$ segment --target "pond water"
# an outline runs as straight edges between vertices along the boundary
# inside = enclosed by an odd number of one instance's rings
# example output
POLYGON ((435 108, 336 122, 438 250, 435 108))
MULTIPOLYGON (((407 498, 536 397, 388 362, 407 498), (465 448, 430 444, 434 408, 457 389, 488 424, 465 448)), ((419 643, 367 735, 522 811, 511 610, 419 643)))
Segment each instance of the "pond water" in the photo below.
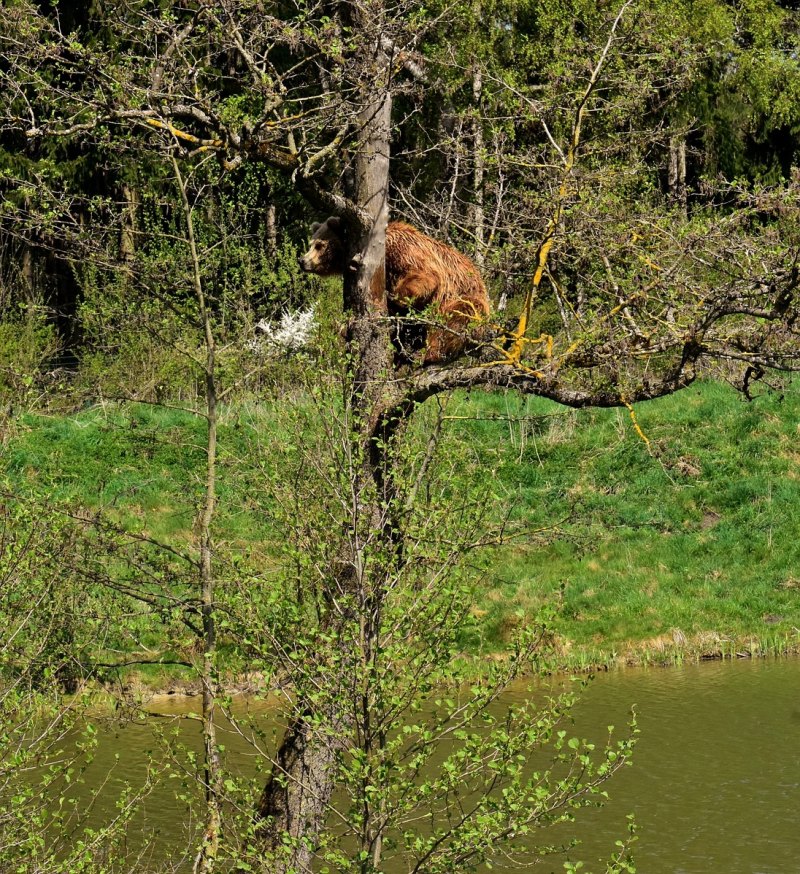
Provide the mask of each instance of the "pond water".
MULTIPOLYGON (((602 741, 607 724, 623 728, 634 705, 641 732, 632 767, 624 768, 606 785, 611 797, 604 809, 583 811, 569 832, 581 840, 581 848, 572 855, 585 860, 589 871, 604 870, 598 860, 607 859, 616 840, 626 834, 626 814, 635 813, 639 837, 634 854, 639 874, 791 874, 800 868, 800 659, 701 664, 679 668, 616 671, 596 676, 575 709, 576 733, 602 741)), ((155 746, 153 730, 148 725, 134 724, 105 732, 88 776, 104 774, 115 762, 110 788, 126 780, 138 783, 147 751, 155 746)), ((148 796, 141 824, 159 831, 148 847, 150 858, 156 860, 184 840, 186 809, 175 797, 175 781, 148 796)), ((246 744, 232 736, 224 740, 239 769, 246 774, 254 762, 246 744)), ((194 705, 177 699, 159 709, 176 714, 194 705)), ((184 721, 183 735, 199 742, 199 725, 184 721)), ((554 859, 535 871, 561 871, 562 861, 554 859)), ((102 818, 104 803, 96 805, 97 818, 102 818)), ((526 694, 521 690, 508 693, 511 698, 526 694)))
POLYGON ((625 813, 634 812, 640 831, 635 856, 641 874, 789 874, 800 870, 800 660, 785 660, 703 664, 676 669, 633 671, 598 676, 579 707, 575 718, 601 726, 635 703, 642 733, 631 768, 624 769, 609 784, 611 801, 598 817, 595 829, 585 818, 583 824, 593 835, 582 834, 586 848, 596 846, 598 834, 621 834, 625 813))

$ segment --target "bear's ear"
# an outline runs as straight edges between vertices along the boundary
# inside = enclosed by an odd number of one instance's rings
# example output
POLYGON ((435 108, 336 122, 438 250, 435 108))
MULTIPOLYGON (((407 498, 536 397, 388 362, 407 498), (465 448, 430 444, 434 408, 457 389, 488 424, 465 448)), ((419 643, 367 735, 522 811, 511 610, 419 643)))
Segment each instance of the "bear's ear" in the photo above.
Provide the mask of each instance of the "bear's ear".
POLYGON ((319 229, 321 227, 321 223, 317 222, 314 222, 311 227, 311 233, 312 235, 316 233, 319 229))
POLYGON ((335 231, 338 231, 342 229, 342 219, 338 216, 332 216, 327 219, 326 223, 329 228, 335 231))

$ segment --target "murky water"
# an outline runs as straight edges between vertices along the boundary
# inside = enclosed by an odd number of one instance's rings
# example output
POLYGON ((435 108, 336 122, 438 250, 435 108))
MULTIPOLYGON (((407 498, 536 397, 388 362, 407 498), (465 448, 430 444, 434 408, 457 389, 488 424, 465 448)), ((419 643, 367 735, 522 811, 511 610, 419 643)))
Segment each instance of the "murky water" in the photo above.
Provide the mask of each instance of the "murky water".
MULTIPOLYGON (((585 859, 588 870, 603 870, 597 860, 608 858, 615 840, 626 834, 626 814, 635 813, 640 837, 634 854, 640 874, 792 874, 800 871, 800 660, 707 663, 683 668, 633 670, 598 675, 575 710, 576 732, 602 741, 607 724, 624 727, 631 707, 636 706, 641 734, 633 766, 618 773, 607 786, 612 799, 602 810, 585 810, 569 831, 583 841, 575 857, 585 859)), ((125 781, 139 782, 148 751, 159 747, 151 726, 136 724, 106 732, 88 776, 103 774, 114 763, 109 790, 125 781)), ((161 858, 168 847, 182 846, 187 829, 186 806, 174 798, 180 775, 148 796, 139 824, 158 831, 148 848, 152 859, 161 858)), ((253 750, 241 739, 231 734, 223 739, 238 770, 247 775, 254 767, 253 750)), ((181 732, 186 742, 199 749, 199 725, 184 722, 181 732)), ((170 719, 154 720, 162 731, 170 729, 170 719)), ((561 862, 554 860, 542 870, 561 870, 561 862)), ((185 701, 174 702, 175 713, 186 708, 185 701)), ((105 814, 102 800, 97 806, 98 821, 105 814)))
POLYGON ((587 848, 597 842, 597 832, 620 833, 626 811, 635 813, 640 835, 636 855, 639 871, 648 874, 790 874, 800 869, 800 660, 701 664, 680 669, 637 671, 599 676, 579 708, 579 717, 601 725, 635 703, 642 732, 633 767, 618 774, 609 786, 612 801, 597 819, 598 830, 584 820, 584 826, 594 833, 583 835, 587 848))

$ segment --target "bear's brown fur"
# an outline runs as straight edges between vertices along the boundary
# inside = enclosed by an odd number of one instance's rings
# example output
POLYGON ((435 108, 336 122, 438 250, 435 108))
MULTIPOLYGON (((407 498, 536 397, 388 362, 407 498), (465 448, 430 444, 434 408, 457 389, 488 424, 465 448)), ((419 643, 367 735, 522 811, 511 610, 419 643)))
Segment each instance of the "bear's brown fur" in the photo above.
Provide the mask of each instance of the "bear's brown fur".
MULTIPOLYGON (((386 285, 390 315, 401 315, 431 308, 432 317, 444 323, 442 328, 433 327, 428 330, 423 364, 434 364, 454 358, 462 352, 470 339, 465 333, 469 324, 484 319, 490 314, 490 304, 486 289, 477 268, 470 259, 457 251, 402 222, 390 222, 387 227, 385 255, 386 285)), ((301 269, 324 277, 344 273, 346 256, 341 219, 335 216, 312 226, 312 239, 308 252, 298 259, 301 269)))

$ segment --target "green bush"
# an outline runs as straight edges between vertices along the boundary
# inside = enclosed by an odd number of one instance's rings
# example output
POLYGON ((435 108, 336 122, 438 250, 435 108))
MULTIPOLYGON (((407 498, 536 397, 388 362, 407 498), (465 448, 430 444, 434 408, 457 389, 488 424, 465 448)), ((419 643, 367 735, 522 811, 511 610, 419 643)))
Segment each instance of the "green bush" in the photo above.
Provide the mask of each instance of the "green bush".
POLYGON ((44 378, 43 367, 57 352, 58 344, 54 327, 46 322, 44 314, 32 307, 29 311, 7 314, 0 313, 0 409, 6 413, 15 408, 25 408, 34 401, 41 391, 44 378))

